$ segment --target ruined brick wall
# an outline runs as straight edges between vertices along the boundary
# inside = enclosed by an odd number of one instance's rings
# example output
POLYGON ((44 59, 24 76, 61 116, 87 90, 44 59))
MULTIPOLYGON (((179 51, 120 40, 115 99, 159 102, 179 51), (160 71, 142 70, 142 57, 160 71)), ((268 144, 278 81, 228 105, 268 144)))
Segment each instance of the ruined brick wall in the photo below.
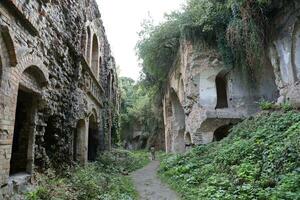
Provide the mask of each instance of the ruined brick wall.
MULTIPOLYGON (((22 132, 24 126, 16 120, 26 114, 31 117, 27 119, 31 129, 27 131, 28 136, 27 153, 22 156, 27 158, 26 164, 21 171, 31 174, 34 168, 39 169, 66 164, 70 164, 74 161, 84 163, 89 159, 94 160, 92 151, 96 151, 110 148, 111 131, 113 127, 113 122, 118 113, 118 89, 115 62, 111 54, 98 8, 94 0, 2 0, 0 4, 0 186, 5 188, 11 169, 11 165, 19 164, 11 161, 11 157, 16 155, 12 152, 13 145, 21 144, 17 136, 22 132), (22 97, 21 93, 25 93, 35 100, 30 103, 34 107, 28 112, 20 106, 17 108, 18 103, 24 103, 26 99, 22 97), (18 108, 21 112, 16 113, 18 108)), ((16 154, 22 153, 15 150, 16 154)))

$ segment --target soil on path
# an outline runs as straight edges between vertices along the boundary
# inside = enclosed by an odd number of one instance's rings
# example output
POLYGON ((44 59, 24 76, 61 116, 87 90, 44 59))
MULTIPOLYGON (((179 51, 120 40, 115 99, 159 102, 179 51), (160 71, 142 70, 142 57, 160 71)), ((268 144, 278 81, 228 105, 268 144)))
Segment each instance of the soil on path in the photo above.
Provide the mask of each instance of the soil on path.
POLYGON ((159 166, 159 162, 157 161, 152 161, 149 165, 132 173, 131 176, 134 182, 134 184, 139 194, 140 199, 143 200, 179 200, 179 199, 175 192, 173 191, 166 185, 160 181, 156 174, 157 170, 159 166))

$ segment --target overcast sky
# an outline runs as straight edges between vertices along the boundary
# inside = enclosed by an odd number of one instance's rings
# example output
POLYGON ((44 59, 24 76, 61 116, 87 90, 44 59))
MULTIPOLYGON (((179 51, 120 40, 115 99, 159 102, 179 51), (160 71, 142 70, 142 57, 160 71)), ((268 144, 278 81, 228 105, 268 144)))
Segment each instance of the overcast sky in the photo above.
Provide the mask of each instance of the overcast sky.
POLYGON ((125 76, 130 77, 137 80, 139 76, 140 69, 138 66, 138 62, 135 50, 135 46, 138 40, 137 32, 139 32, 141 28, 141 23, 150 15, 154 19, 155 23, 157 23, 163 20, 164 13, 180 8, 184 0, 97 0, 100 10, 108 39, 112 49, 112 51, 117 63, 120 67, 121 71, 121 76, 125 76))

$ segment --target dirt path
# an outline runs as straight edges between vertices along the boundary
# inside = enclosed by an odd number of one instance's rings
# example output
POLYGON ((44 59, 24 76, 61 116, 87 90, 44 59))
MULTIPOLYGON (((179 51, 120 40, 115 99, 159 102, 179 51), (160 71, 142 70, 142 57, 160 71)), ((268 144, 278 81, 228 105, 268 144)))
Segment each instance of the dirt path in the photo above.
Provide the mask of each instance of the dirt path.
POLYGON ((150 164, 143 168, 132 173, 131 176, 134 182, 134 184, 140 196, 140 200, 179 200, 179 199, 175 192, 173 191, 167 186, 160 181, 156 174, 157 170, 159 166, 159 162, 157 161, 152 161, 150 164))

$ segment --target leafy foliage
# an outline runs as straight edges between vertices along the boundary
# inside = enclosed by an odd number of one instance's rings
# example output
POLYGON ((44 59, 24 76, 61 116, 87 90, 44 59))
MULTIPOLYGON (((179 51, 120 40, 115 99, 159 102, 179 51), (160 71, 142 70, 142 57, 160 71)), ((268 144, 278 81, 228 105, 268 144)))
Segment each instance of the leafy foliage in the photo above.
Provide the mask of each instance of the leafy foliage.
POLYGON ((74 171, 69 170, 64 177, 56 176, 53 171, 49 171, 47 176, 39 174, 37 177, 38 185, 36 189, 26 194, 26 200, 54 200, 58 199, 63 200, 73 200, 77 199, 84 200, 127 200, 138 199, 133 185, 129 177, 123 176, 132 171, 142 167, 149 162, 148 155, 146 152, 138 151, 140 152, 130 152, 123 150, 114 150, 111 152, 106 152, 98 158, 98 160, 94 163, 90 163, 85 167, 79 167, 74 171))
POLYGON ((157 87, 145 87, 145 85, 141 83, 135 83, 132 79, 125 77, 120 77, 121 97, 121 126, 120 124, 121 139, 126 140, 130 140, 133 135, 129 135, 133 132, 134 127, 140 125, 143 129, 144 136, 147 137, 150 135, 156 134, 162 126, 162 116, 155 114, 158 113, 162 113, 159 111, 157 111, 157 105, 160 105, 160 103, 156 103, 157 99, 156 95, 157 91, 157 87))
POLYGON ((178 191, 183 197, 183 199, 229 199, 241 199, 245 200, 249 199, 289 199, 291 200, 300 199, 300 159, 299 155, 300 151, 300 113, 293 111, 285 113, 279 112, 267 113, 263 113, 255 117, 246 120, 232 128, 230 135, 222 141, 206 145, 199 146, 183 155, 174 155, 164 159, 161 164, 160 169, 160 175, 178 191))
POLYGON ((259 105, 261 110, 271 110, 275 111, 276 110, 281 110, 286 112, 289 111, 296 109, 288 102, 287 102, 280 104, 275 104, 274 102, 270 102, 265 100, 263 100, 259 102, 259 105))
POLYGON ((203 43, 205 43, 209 46, 217 49, 222 56, 225 64, 233 66, 243 67, 247 73, 253 73, 254 68, 264 65, 264 48, 266 44, 266 38, 268 15, 272 9, 272 4, 276 1, 268 0, 187 0, 186 4, 181 10, 166 16, 166 21, 156 26, 150 21, 146 21, 140 34, 140 40, 137 45, 137 53, 142 62, 143 71, 146 82, 159 85, 161 89, 167 78, 168 73, 176 60, 177 53, 179 49, 180 41, 182 37, 203 43))

